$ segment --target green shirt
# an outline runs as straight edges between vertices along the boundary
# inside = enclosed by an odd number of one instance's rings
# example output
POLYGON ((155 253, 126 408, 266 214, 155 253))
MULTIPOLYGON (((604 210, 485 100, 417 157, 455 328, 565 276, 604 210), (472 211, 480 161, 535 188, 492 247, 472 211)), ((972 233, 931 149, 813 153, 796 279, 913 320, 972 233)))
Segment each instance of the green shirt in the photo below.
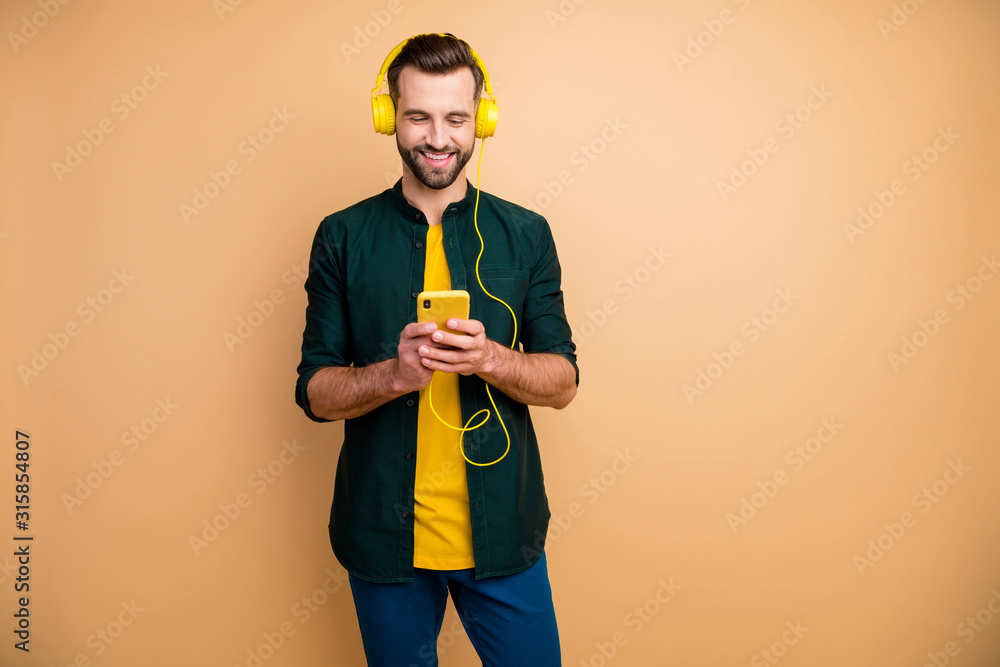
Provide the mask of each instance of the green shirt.
MULTIPOLYGON (((363 366, 396 357, 400 333, 407 323, 416 321, 417 295, 423 288, 427 223, 423 213, 405 200, 400 181, 391 189, 323 219, 314 238, 307 284, 308 303, 295 400, 312 420, 325 422, 310 410, 306 388, 311 377, 324 366, 363 366)), ((418 391, 413 391, 345 423, 329 529, 334 553, 347 570, 373 583, 413 581, 413 509, 416 462, 418 391)), ((476 579, 519 572, 531 566, 541 553, 550 516, 536 438, 527 406, 494 389, 492 393, 511 437, 511 450, 499 464, 480 468, 466 463, 476 579)), ((478 272, 487 290, 509 304, 518 318, 517 342, 523 352, 547 352, 562 355, 576 367, 575 347, 564 311, 560 266, 549 226, 541 215, 482 192, 477 216, 485 247, 478 272)), ((442 218, 444 249, 454 288, 470 292, 470 317, 483 323, 487 337, 509 347, 515 329, 508 309, 481 290, 474 267, 481 246, 472 221, 476 190, 469 184, 466 198, 449 205, 442 218)), ((485 425, 465 435, 466 455, 474 461, 493 461, 506 450, 506 435, 494 414, 485 425)), ((459 375, 459 391, 464 423, 481 408, 491 408, 482 378, 459 375)))

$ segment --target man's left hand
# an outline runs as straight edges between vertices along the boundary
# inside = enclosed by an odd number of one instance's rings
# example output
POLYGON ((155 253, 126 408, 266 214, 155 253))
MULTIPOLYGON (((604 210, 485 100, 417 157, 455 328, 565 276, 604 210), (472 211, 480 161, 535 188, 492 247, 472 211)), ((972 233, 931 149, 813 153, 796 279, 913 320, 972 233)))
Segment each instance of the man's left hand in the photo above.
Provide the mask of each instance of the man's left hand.
POLYGON ((462 332, 467 335, 460 335, 441 330, 435 332, 430 336, 433 340, 448 348, 437 348, 425 345, 418 348, 424 366, 433 370, 445 372, 456 372, 466 376, 482 372, 489 372, 496 358, 498 344, 486 337, 484 324, 477 320, 467 320, 452 318, 446 322, 449 329, 462 332))

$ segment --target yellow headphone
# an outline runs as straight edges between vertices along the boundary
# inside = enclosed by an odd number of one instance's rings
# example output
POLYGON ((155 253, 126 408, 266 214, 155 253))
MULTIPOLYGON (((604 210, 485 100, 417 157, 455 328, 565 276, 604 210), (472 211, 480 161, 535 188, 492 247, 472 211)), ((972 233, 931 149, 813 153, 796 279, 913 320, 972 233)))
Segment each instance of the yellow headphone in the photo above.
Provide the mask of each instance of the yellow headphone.
MULTIPOLYGON (((392 63, 404 47, 414 37, 411 37, 396 46, 386 58, 379 72, 375 87, 372 91, 372 107, 375 132, 389 136, 395 134, 395 106, 390 95, 378 92, 386 82, 385 77, 392 63)), ((476 114, 476 138, 485 139, 494 135, 498 116, 498 108, 486 67, 476 52, 472 50, 473 59, 483 73, 485 91, 492 99, 480 98, 476 114)), ((456 39, 452 34, 427 33, 456 39)))

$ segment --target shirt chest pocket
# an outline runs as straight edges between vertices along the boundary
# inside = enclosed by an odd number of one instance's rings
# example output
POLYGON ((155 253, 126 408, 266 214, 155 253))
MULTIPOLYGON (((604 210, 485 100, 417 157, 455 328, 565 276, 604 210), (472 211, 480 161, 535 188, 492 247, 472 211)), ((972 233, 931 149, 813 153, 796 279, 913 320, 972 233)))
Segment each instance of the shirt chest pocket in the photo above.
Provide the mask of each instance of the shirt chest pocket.
POLYGON ((520 330, 529 281, 529 275, 527 270, 516 268, 490 267, 481 267, 478 278, 474 269, 467 271, 467 283, 470 296, 470 317, 483 322, 488 337, 510 348, 515 329, 510 310, 503 304, 490 296, 490 294, 508 304, 517 319, 517 331, 520 338, 520 330))

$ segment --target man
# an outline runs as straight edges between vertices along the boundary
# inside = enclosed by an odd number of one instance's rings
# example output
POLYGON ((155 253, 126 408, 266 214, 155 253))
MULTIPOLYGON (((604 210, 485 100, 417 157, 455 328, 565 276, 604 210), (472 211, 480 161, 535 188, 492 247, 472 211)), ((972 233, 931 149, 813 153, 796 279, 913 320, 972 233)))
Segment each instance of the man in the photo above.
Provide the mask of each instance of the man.
POLYGON ((579 379, 574 346, 564 312, 558 259, 550 230, 543 217, 471 187, 465 173, 477 137, 477 112, 488 75, 469 45, 453 36, 428 34, 410 38, 384 66, 391 100, 385 134, 395 133, 404 173, 393 188, 324 219, 315 235, 307 288, 309 300, 295 400, 313 421, 345 420, 344 441, 337 468, 330 532, 334 552, 349 574, 369 666, 437 665, 436 645, 449 590, 469 637, 485 665, 559 666, 559 642, 543 548, 549 517, 538 448, 527 405, 563 408, 574 398, 579 379), (419 292, 444 289, 467 290, 471 296, 470 317, 446 323, 461 336, 415 320, 419 292), (483 408, 491 411, 484 425, 463 434, 458 430, 483 408), (432 378, 434 413, 427 400, 432 378), (490 295, 508 303, 516 317, 490 295))

